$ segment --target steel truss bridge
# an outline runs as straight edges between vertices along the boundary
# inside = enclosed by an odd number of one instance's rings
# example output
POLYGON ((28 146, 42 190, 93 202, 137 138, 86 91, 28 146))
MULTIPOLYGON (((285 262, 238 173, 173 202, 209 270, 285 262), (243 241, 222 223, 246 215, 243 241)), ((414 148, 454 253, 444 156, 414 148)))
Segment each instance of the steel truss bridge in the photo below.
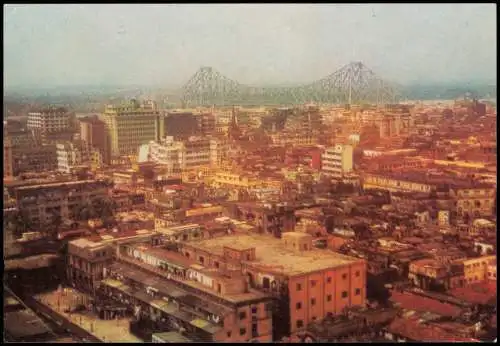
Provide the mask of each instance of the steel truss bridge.
POLYGON ((330 104, 377 104, 398 103, 400 95, 395 85, 385 82, 361 62, 353 62, 343 67, 330 75, 306 85, 302 85, 294 87, 256 87, 245 85, 226 77, 211 67, 202 67, 196 72, 182 89, 182 100, 185 107, 200 106, 259 105, 294 105, 312 102, 330 104))

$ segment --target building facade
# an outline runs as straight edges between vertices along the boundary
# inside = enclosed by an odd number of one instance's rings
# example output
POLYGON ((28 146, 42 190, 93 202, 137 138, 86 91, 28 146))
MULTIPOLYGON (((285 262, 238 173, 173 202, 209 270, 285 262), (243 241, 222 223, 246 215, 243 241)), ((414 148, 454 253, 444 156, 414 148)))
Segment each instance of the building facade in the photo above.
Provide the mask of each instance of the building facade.
POLYGON ((106 124, 96 116, 92 117, 88 117, 80 119, 80 138, 86 145, 89 152, 98 152, 101 158, 103 164, 109 164, 111 157, 110 146, 108 133, 106 130, 106 124))
POLYGON ((55 140, 59 139, 59 135, 65 137, 65 135, 71 137, 75 131, 76 116, 73 112, 69 112, 65 107, 49 107, 33 112, 29 112, 28 117, 27 128, 36 132, 42 137, 42 140, 55 140))
POLYGON ((149 142, 157 140, 158 134, 158 121, 159 113, 154 103, 140 103, 136 101, 132 101, 129 105, 120 107, 111 106, 107 106, 101 119, 106 123, 106 128, 109 137, 111 156, 116 158, 121 156, 136 155, 140 146, 149 142))
POLYGON ((90 154, 87 150, 86 146, 82 143, 74 142, 66 142, 64 143, 59 143, 56 145, 57 163, 57 171, 65 173, 71 173, 74 167, 89 164, 90 160, 90 154))
POLYGON ((63 219, 75 219, 79 207, 96 199, 101 198, 105 198, 108 194, 108 185, 105 181, 91 180, 85 180, 81 181, 72 181, 49 183, 19 187, 15 189, 15 194, 19 210, 24 210, 34 224, 42 224, 45 222, 50 221, 53 215, 58 215, 63 219))
POLYGON ((322 156, 322 171, 326 174, 331 175, 335 177, 341 177, 343 174, 351 172, 353 169, 353 147, 350 145, 341 145, 339 144, 334 147, 326 149, 322 156))

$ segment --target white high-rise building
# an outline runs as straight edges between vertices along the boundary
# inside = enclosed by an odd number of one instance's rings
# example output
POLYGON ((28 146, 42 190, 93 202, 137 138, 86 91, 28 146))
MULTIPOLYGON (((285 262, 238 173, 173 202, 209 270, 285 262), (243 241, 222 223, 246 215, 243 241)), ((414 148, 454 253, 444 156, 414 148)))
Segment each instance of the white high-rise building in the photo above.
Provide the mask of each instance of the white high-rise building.
POLYGON ((57 167, 58 171, 66 173, 70 173, 73 167, 90 163, 90 154, 83 145, 81 145, 69 142, 64 143, 59 143, 56 145, 57 163, 57 167))
POLYGON ((160 142, 156 142, 152 141, 148 144, 142 146, 139 150, 139 162, 154 162, 165 166, 169 174, 177 174, 187 170, 193 169, 204 166, 208 166, 216 164, 220 161, 221 156, 221 152, 225 147, 219 144, 217 140, 213 139, 208 139, 197 137, 192 137, 184 141, 174 141, 173 137, 169 136, 160 142))
POLYGON ((353 147, 350 145, 345 145, 337 144, 336 146, 326 149, 322 155, 322 169, 323 173, 330 175, 334 177, 342 177, 343 174, 353 171, 353 147))

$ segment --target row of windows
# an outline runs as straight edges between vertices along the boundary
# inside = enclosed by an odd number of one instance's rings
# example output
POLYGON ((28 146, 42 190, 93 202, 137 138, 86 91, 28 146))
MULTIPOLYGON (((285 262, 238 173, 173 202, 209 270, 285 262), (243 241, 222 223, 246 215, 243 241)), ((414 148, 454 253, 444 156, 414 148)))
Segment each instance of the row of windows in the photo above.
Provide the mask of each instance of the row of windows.
MULTIPOLYGON (((259 324, 256 323, 252 324, 252 337, 258 337, 258 325, 259 324)), ((242 327, 241 329, 240 327, 239 334, 242 336, 246 335, 247 332, 246 328, 242 327)), ((227 337, 230 338, 231 338, 232 334, 231 330, 227 332, 227 337)))
MULTIPOLYGON (((302 308, 302 304, 301 302, 297 302, 296 305, 296 310, 300 310, 302 308)), ((341 295, 343 299, 344 299, 348 297, 348 293, 347 291, 343 291, 341 295)), ((331 302, 332 300, 332 295, 330 294, 326 296, 326 300, 327 302, 331 302)), ((361 294, 361 289, 357 288, 356 290, 355 288, 355 295, 358 296, 361 294)), ((316 304, 316 298, 311 298, 310 304, 313 306, 316 304)))
MULTIPOLYGON (((246 311, 242 311, 240 312, 239 313, 239 319, 242 320, 246 319, 247 316, 246 311)), ((258 307, 255 306, 251 308, 251 313, 253 314, 257 314, 258 312, 258 307)))
MULTIPOLYGON (((299 283, 296 284, 296 289, 297 291, 301 291, 302 289, 302 285, 299 283)), ((311 287, 315 287, 317 283, 317 281, 315 280, 310 280, 311 286, 311 287)), ((332 282, 332 278, 331 277, 327 277, 326 279, 326 283, 330 283, 332 282)), ((342 279, 345 280, 346 280, 348 276, 349 275, 345 273, 343 274, 342 275, 342 279)), ((360 275, 360 271, 356 271, 355 273, 355 277, 359 277, 360 275)))

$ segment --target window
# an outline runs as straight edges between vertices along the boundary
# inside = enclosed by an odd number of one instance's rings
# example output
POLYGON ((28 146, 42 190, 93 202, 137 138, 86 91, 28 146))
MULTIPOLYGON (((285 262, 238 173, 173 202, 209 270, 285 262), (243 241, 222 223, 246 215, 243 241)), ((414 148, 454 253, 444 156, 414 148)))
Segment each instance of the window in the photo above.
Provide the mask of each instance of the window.
POLYGON ((296 310, 300 310, 302 306, 301 303, 302 302, 297 302, 296 305, 296 310))
POLYGON ((246 318, 246 312, 244 311, 240 312, 239 313, 239 319, 242 320, 246 318))
POLYGON ((342 278, 343 280, 347 279, 347 274, 342 274, 342 278))
POLYGON ((327 277, 327 278, 326 282, 329 283, 331 283, 332 280, 331 277, 327 277))
POLYGON ((242 336, 246 334, 246 328, 240 328, 240 335, 242 335, 242 336))
POLYGON ((315 305, 316 303, 316 299, 315 298, 311 298, 311 305, 315 305))
POLYGON ((301 291, 301 284, 297 283, 299 284, 296 284, 296 289, 297 291, 301 291))
POLYGON ((342 294, 342 298, 347 298, 348 294, 347 291, 343 291, 342 294))
POLYGON ((315 287, 316 285, 316 280, 311 280, 311 287, 315 287))
POLYGON ((227 337, 230 338, 232 334, 232 332, 230 331, 227 332, 227 337))
POLYGON ((265 289, 269 289, 270 287, 270 279, 266 277, 264 277, 263 280, 263 288, 265 289))
POLYGON ((219 262, 214 262, 215 267, 218 268, 219 268, 219 262))
POLYGON ((305 325, 304 324, 303 320, 297 320, 296 322, 296 326, 297 328, 301 328, 305 325))
POLYGON ((356 290, 355 288, 355 295, 357 296, 361 294, 361 289, 357 288, 356 290))
POLYGON ((202 264, 204 264, 204 257, 203 256, 199 256, 199 262, 202 264))
POLYGON ((356 271, 355 274, 356 277, 359 277, 360 275, 360 271, 356 271))
POLYGON ((332 295, 327 295, 326 299, 328 303, 329 302, 332 300, 332 295))
POLYGON ((256 307, 252 307, 252 310, 251 310, 253 314, 256 314, 258 312, 258 308, 256 307))
POLYGON ((252 336, 253 338, 258 337, 258 325, 257 323, 253 323, 252 326, 252 336))

